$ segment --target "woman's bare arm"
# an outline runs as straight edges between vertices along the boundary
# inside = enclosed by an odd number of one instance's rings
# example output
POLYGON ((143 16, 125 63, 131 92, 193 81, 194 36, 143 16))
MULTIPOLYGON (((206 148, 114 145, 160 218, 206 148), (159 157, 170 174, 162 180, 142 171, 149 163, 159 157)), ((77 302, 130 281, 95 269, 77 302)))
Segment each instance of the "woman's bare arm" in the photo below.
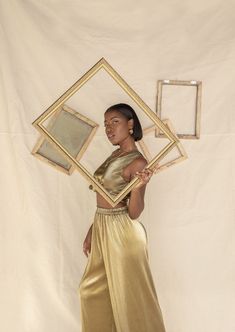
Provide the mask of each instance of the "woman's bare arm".
POLYGON ((137 175, 141 181, 134 187, 131 191, 128 209, 128 212, 131 219, 135 219, 139 217, 142 212, 144 208, 144 198, 146 187, 146 185, 149 181, 151 177, 156 171, 158 167, 158 163, 153 169, 146 169, 147 162, 146 159, 142 158, 138 158, 132 163, 131 164, 129 169, 128 170, 130 173, 130 180, 137 175))
MULTIPOLYGON (((128 213, 131 219, 137 219, 140 215, 142 212, 144 208, 144 198, 146 186, 146 183, 139 183, 141 184, 131 190, 131 192, 128 207, 128 213)), ((130 178, 132 179, 137 175, 136 172, 141 172, 147 164, 147 161, 143 158, 139 158, 136 160, 131 164, 129 169, 130 173, 130 178)))

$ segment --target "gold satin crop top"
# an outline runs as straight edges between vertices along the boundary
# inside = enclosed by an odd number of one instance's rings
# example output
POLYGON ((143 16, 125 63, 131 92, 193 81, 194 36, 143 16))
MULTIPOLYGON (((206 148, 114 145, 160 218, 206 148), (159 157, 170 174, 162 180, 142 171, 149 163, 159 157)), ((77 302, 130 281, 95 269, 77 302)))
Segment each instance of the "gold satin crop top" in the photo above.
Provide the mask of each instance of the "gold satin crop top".
MULTIPOLYGON (((122 177, 122 173, 123 169, 131 163, 135 159, 143 155, 137 150, 133 150, 124 154, 126 155, 115 156, 115 152, 118 150, 115 150, 113 154, 106 159, 97 169, 94 173, 94 177, 98 182, 102 184, 105 189, 112 195, 117 195, 124 189, 128 182, 122 177)), ((130 195, 130 191, 123 200, 127 200, 130 195)), ((92 184, 88 188, 93 189, 92 184)))

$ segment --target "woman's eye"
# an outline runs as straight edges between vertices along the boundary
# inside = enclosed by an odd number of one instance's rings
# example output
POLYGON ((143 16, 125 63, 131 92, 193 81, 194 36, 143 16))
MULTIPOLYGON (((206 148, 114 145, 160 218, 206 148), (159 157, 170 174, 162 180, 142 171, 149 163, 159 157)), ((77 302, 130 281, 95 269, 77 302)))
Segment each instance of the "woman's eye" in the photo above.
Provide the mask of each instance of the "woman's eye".
POLYGON ((105 129, 107 126, 111 126, 120 122, 118 120, 114 120, 109 124, 104 124, 105 129))

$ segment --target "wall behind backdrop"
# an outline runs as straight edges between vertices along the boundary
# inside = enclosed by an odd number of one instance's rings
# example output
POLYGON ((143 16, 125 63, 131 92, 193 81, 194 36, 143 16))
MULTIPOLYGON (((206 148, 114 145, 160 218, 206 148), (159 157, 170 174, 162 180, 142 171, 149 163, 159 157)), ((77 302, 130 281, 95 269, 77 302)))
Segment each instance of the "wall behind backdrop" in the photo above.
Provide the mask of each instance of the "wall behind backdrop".
MULTIPOLYGON (((76 171, 71 177, 59 172, 33 157, 30 153, 39 134, 31 123, 82 75, 103 56, 108 61, 152 109, 156 110, 157 79, 201 80, 203 84, 202 101, 201 136, 199 140, 181 140, 188 154, 187 160, 158 174, 151 179, 146 192, 146 207, 140 218, 148 232, 150 262, 167 332, 235 332, 234 312, 235 304, 234 236, 235 232, 235 100, 234 96, 235 64, 235 1, 210 0, 204 1, 169 0, 165 1, 92 1, 0 0, 0 67, 0 146, 1 156, 0 189, 1 214, 0 233, 0 284, 1 288, 0 305, 0 330, 6 332, 20 331, 25 332, 81 332, 79 305, 77 290, 87 259, 82 250, 82 244, 95 212, 95 195, 88 188, 88 182, 76 171)), ((147 142, 151 145, 156 144, 156 138, 152 137, 147 142)))

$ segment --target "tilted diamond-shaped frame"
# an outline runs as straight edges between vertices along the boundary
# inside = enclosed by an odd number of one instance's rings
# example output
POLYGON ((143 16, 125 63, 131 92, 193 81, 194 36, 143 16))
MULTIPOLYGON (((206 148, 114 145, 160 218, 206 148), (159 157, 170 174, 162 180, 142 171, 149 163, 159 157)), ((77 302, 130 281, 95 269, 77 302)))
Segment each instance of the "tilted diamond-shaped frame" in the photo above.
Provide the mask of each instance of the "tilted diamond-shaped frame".
POLYGON ((116 82, 132 99, 141 109, 166 136, 171 142, 163 148, 145 167, 150 169, 154 167, 156 163, 166 155, 179 141, 177 138, 137 94, 124 80, 111 66, 104 58, 102 58, 91 68, 77 81, 60 97, 41 115, 32 123, 35 128, 50 141, 61 150, 61 152, 67 160, 71 162, 77 169, 93 186, 113 207, 119 203, 141 180, 137 177, 133 178, 121 192, 115 197, 109 194, 109 193, 93 176, 83 165, 72 156, 68 152, 48 131, 42 124, 45 121, 67 100, 76 92, 101 69, 104 69, 116 82))

